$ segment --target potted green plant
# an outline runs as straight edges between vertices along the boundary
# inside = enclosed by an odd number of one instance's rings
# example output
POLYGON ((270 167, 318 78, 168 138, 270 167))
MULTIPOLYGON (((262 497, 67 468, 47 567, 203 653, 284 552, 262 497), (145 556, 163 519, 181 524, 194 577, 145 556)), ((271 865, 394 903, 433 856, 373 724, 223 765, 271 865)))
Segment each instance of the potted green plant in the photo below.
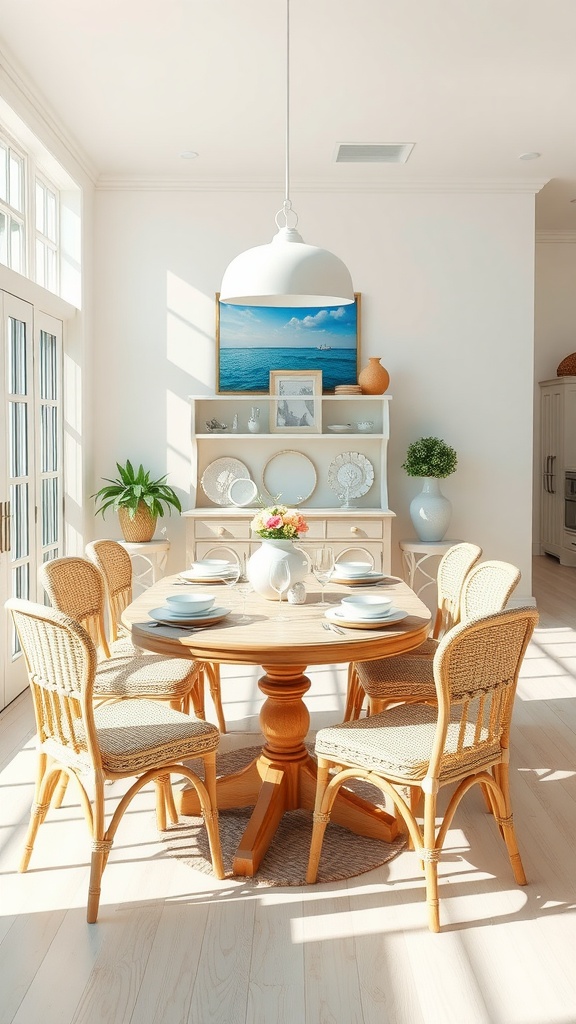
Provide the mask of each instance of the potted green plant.
POLYGON ((406 458, 402 466, 409 476, 424 478, 422 490, 410 503, 410 515, 418 537, 422 542, 439 542, 444 538, 450 521, 452 507, 450 501, 441 493, 438 480, 453 474, 457 467, 458 459, 456 451, 442 439, 435 437, 423 437, 408 446, 406 458))
POLYGON ((152 479, 149 471, 144 471, 143 464, 136 473, 131 463, 128 459, 124 465, 117 463, 118 477, 114 479, 103 478, 107 484, 91 496, 97 501, 96 514, 100 514, 104 517, 107 509, 112 508, 117 513, 121 530, 125 540, 131 542, 145 542, 151 540, 156 528, 157 518, 165 516, 164 505, 171 512, 171 507, 176 508, 178 512, 182 512, 180 500, 174 490, 165 483, 167 474, 157 479, 152 479))

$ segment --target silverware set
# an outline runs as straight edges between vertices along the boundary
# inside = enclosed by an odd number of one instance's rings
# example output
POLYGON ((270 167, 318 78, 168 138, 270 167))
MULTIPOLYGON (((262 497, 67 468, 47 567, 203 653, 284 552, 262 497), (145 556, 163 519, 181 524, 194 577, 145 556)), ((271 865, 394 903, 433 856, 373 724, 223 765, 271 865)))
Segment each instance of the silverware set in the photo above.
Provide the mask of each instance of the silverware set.
POLYGON ((326 622, 322 622, 322 625, 325 630, 337 633, 345 636, 345 631, 335 624, 326 622))

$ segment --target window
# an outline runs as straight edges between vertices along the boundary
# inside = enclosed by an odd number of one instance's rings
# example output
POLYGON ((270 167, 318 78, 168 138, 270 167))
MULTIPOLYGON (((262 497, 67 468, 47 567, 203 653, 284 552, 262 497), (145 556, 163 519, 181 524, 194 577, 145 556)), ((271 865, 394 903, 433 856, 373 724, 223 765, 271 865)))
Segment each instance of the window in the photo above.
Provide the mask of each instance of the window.
POLYGON ((58 293, 58 226, 59 220, 58 195, 56 191, 40 178, 36 176, 35 189, 35 281, 52 292, 58 293))
POLYGON ((0 137, 0 263, 22 274, 26 274, 25 219, 25 161, 23 155, 19 153, 6 141, 0 137))

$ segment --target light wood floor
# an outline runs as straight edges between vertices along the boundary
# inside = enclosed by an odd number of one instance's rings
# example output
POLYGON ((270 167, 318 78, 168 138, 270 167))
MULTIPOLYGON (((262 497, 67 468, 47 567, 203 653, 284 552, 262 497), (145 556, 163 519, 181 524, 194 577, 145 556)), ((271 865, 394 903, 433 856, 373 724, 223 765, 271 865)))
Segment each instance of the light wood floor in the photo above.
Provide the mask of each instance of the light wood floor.
MULTIPOLYGON (((480 795, 472 792, 455 818, 440 867, 442 934, 428 933, 422 877, 414 853, 406 852, 376 871, 337 884, 289 889, 251 889, 212 880, 167 857, 155 831, 152 792, 144 791, 123 820, 104 878, 99 923, 86 925, 88 844, 78 807, 72 798, 41 827, 29 872, 19 876, 16 871, 32 794, 34 754, 32 713, 28 696, 23 695, 0 716, 0 1024, 185 1024, 571 1024, 576 1023, 576 570, 562 568, 551 558, 536 558, 533 587, 542 618, 523 667, 513 730, 513 797, 517 830, 529 885, 516 887, 495 823, 486 815, 480 795)), ((247 745, 257 729, 258 693, 254 676, 229 670, 223 684, 225 713, 232 730, 222 746, 247 745)), ((343 706, 344 674, 329 666, 315 673, 310 705, 314 727, 334 721, 343 706)))

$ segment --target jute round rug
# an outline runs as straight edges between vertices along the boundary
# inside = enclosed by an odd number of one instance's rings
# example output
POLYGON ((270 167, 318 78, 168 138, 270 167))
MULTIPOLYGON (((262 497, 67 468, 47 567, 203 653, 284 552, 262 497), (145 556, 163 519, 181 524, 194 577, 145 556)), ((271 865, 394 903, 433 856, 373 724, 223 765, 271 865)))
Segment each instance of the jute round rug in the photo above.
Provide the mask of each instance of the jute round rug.
MULTIPOLYGON (((304 886, 312 831, 312 812, 304 810, 288 811, 283 817, 272 843, 255 876, 250 878, 232 875, 233 857, 250 816, 252 807, 220 811, 219 822, 224 865, 226 876, 244 886, 304 886)), ((395 857, 406 845, 405 835, 398 836, 391 844, 357 835, 331 822, 325 833, 318 876, 319 883, 346 879, 374 869, 395 857)), ((182 816, 180 822, 159 835, 170 854, 196 870, 206 874, 212 874, 207 834, 201 817, 182 816)), ((217 775, 236 772, 249 763, 259 752, 260 748, 250 747, 217 756, 217 775)), ((347 787, 371 802, 382 806, 380 790, 373 786, 359 781, 347 783, 347 787)), ((189 766, 202 777, 202 763, 189 761, 189 766)))

